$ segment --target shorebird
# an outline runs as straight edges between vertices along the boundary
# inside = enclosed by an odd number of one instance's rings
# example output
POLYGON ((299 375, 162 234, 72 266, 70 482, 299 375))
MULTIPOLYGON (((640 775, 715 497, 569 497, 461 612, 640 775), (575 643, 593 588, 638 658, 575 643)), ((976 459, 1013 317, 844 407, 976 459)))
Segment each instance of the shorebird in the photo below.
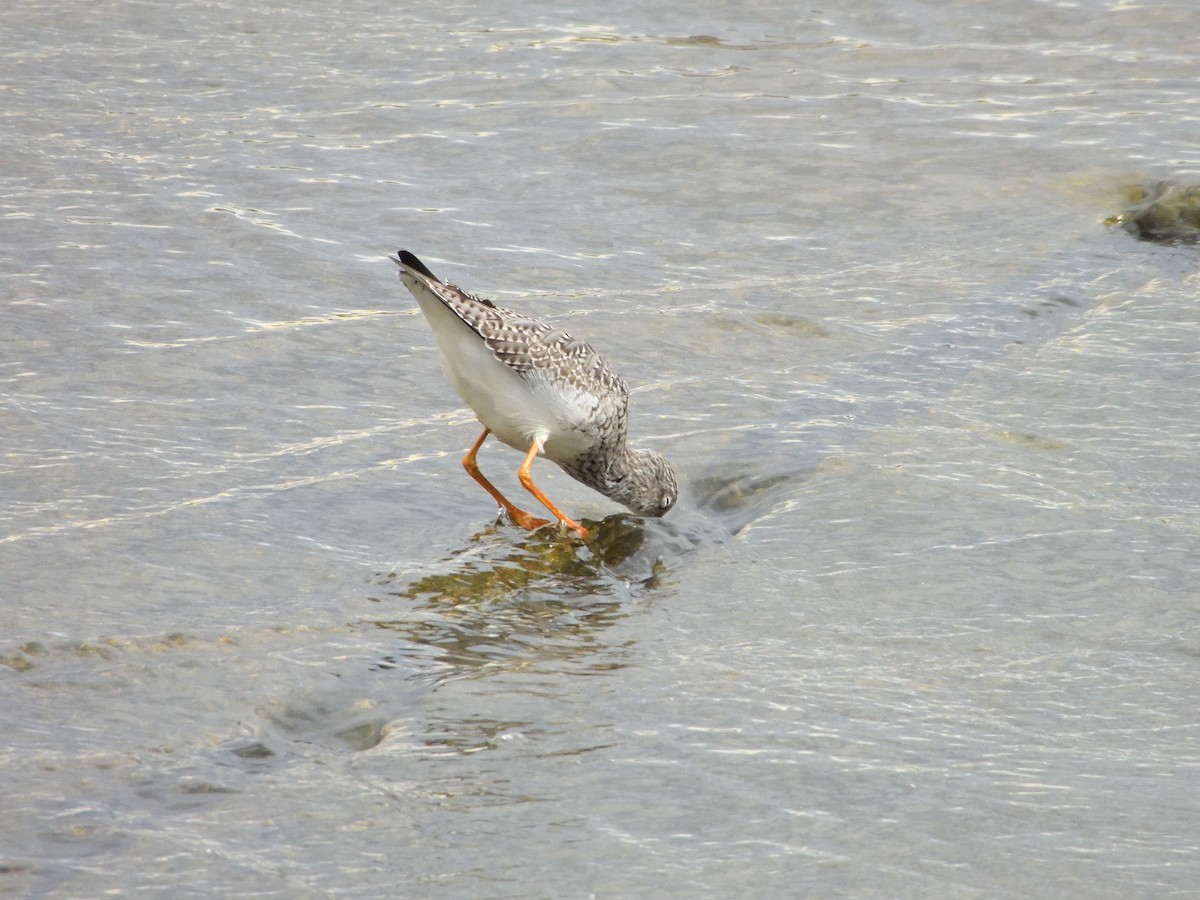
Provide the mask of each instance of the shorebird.
POLYGON ((672 508, 678 496, 674 469, 659 452, 630 448, 626 442, 628 389, 604 358, 585 342, 535 318, 498 306, 439 279, 414 254, 402 249, 392 259, 400 268, 399 278, 413 294, 436 337, 445 374, 461 398, 473 411, 485 429, 463 459, 464 468, 520 526, 531 530, 550 523, 513 505, 480 471, 475 457, 489 434, 525 455, 518 472, 520 482, 561 524, 587 539, 588 529, 562 512, 534 483, 530 468, 538 455, 545 456, 577 480, 643 516, 662 516, 672 508))

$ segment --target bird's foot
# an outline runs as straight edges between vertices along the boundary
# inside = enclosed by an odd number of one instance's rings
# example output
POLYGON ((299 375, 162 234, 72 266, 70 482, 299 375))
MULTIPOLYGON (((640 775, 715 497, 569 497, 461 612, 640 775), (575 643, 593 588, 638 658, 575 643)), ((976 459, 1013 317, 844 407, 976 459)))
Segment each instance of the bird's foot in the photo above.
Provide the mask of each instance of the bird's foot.
POLYGON ((508 513, 516 524, 528 530, 535 530, 543 526, 550 524, 549 520, 539 518, 531 515, 520 510, 513 510, 508 513))
MULTIPOLYGON (((553 523, 549 520, 539 518, 520 510, 508 510, 509 517, 519 526, 531 531, 553 523)), ((580 523, 565 517, 559 523, 564 530, 568 530, 579 536, 585 542, 589 537, 588 529, 580 523)))
POLYGON ((587 528, 580 523, 574 521, 569 519, 565 519, 560 523, 562 527, 571 531, 578 535, 581 540, 587 541, 589 537, 589 532, 587 528))

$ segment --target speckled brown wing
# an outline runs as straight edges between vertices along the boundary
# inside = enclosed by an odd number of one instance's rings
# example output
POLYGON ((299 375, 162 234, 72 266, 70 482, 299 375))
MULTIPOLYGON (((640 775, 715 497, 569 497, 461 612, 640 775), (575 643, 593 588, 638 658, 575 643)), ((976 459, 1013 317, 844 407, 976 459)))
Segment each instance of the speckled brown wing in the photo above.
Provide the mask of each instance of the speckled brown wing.
POLYGON ((574 393, 612 402, 619 397, 622 408, 628 400, 628 388, 603 357, 586 342, 535 318, 497 306, 491 301, 471 294, 450 283, 434 282, 428 286, 452 311, 478 334, 498 359, 510 368, 526 377, 537 376, 555 388, 570 388, 574 393))

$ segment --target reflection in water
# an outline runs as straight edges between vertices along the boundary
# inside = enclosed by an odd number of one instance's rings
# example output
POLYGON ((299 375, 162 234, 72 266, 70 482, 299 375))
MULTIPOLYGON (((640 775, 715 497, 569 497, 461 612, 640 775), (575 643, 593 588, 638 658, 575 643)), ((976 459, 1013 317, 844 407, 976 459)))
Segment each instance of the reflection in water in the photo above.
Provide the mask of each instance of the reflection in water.
POLYGON ((1191 184, 1168 181, 1153 181, 1148 183, 1129 187, 1126 192, 1129 205, 1123 212, 1106 220, 1107 225, 1118 225, 1141 239, 1163 243, 1194 243, 1200 240, 1200 184, 1191 184))
POLYGON ((402 669, 435 683, 488 670, 543 666, 580 673, 597 673, 624 666, 619 650, 598 640, 596 636, 628 613, 625 603, 670 584, 669 573, 700 547, 715 547, 792 497, 799 477, 794 471, 731 475, 726 472, 691 480, 693 509, 666 520, 648 520, 622 513, 588 525, 593 537, 583 545, 551 527, 520 535, 511 528, 491 529, 476 536, 468 546, 449 555, 445 570, 408 580, 394 572, 379 577, 386 597, 414 601, 399 606, 399 616, 372 621, 374 626, 401 634, 407 643, 377 664, 377 670, 402 669))
POLYGON ((512 529, 486 531, 449 558, 450 571, 427 575, 397 586, 402 577, 393 572, 380 578, 388 596, 412 601, 398 618, 375 620, 374 626, 403 634, 408 646, 384 657, 377 669, 411 669, 416 658, 426 661, 420 668, 438 682, 486 669, 510 669, 545 664, 584 673, 608 671, 623 664, 608 654, 592 659, 600 651, 613 649, 596 640, 596 634, 623 616, 622 602, 659 587, 667 568, 646 542, 648 523, 631 515, 618 515, 588 525, 594 537, 584 546, 549 526, 512 541, 512 529))

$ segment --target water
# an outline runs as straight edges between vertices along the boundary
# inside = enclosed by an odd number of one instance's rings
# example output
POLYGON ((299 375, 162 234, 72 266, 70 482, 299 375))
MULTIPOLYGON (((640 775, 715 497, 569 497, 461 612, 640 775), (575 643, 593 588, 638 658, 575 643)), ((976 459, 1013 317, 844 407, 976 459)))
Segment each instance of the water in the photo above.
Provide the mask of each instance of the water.
MULTIPOLYGON (((1200 179, 1194 40, 1200 21, 1190 2, 850 3, 841 8, 495 4, 88 4, 72 10, 30 0, 0 12, 4 89, 1 551, 4 677, 0 892, 20 896, 641 896, 1190 897, 1200 875, 1197 837, 1200 533, 1197 248, 1148 244, 1104 225, 1131 182, 1200 179), (601 524, 588 548, 503 525, 457 463, 478 429, 440 377, 433 340, 384 256, 402 245, 463 286, 544 316, 593 341, 634 387, 632 434, 676 461, 685 496, 666 520, 640 523, 543 464, 534 471, 564 509, 601 524)), ((480 456, 484 470, 513 491, 517 454, 495 446, 480 456)))

